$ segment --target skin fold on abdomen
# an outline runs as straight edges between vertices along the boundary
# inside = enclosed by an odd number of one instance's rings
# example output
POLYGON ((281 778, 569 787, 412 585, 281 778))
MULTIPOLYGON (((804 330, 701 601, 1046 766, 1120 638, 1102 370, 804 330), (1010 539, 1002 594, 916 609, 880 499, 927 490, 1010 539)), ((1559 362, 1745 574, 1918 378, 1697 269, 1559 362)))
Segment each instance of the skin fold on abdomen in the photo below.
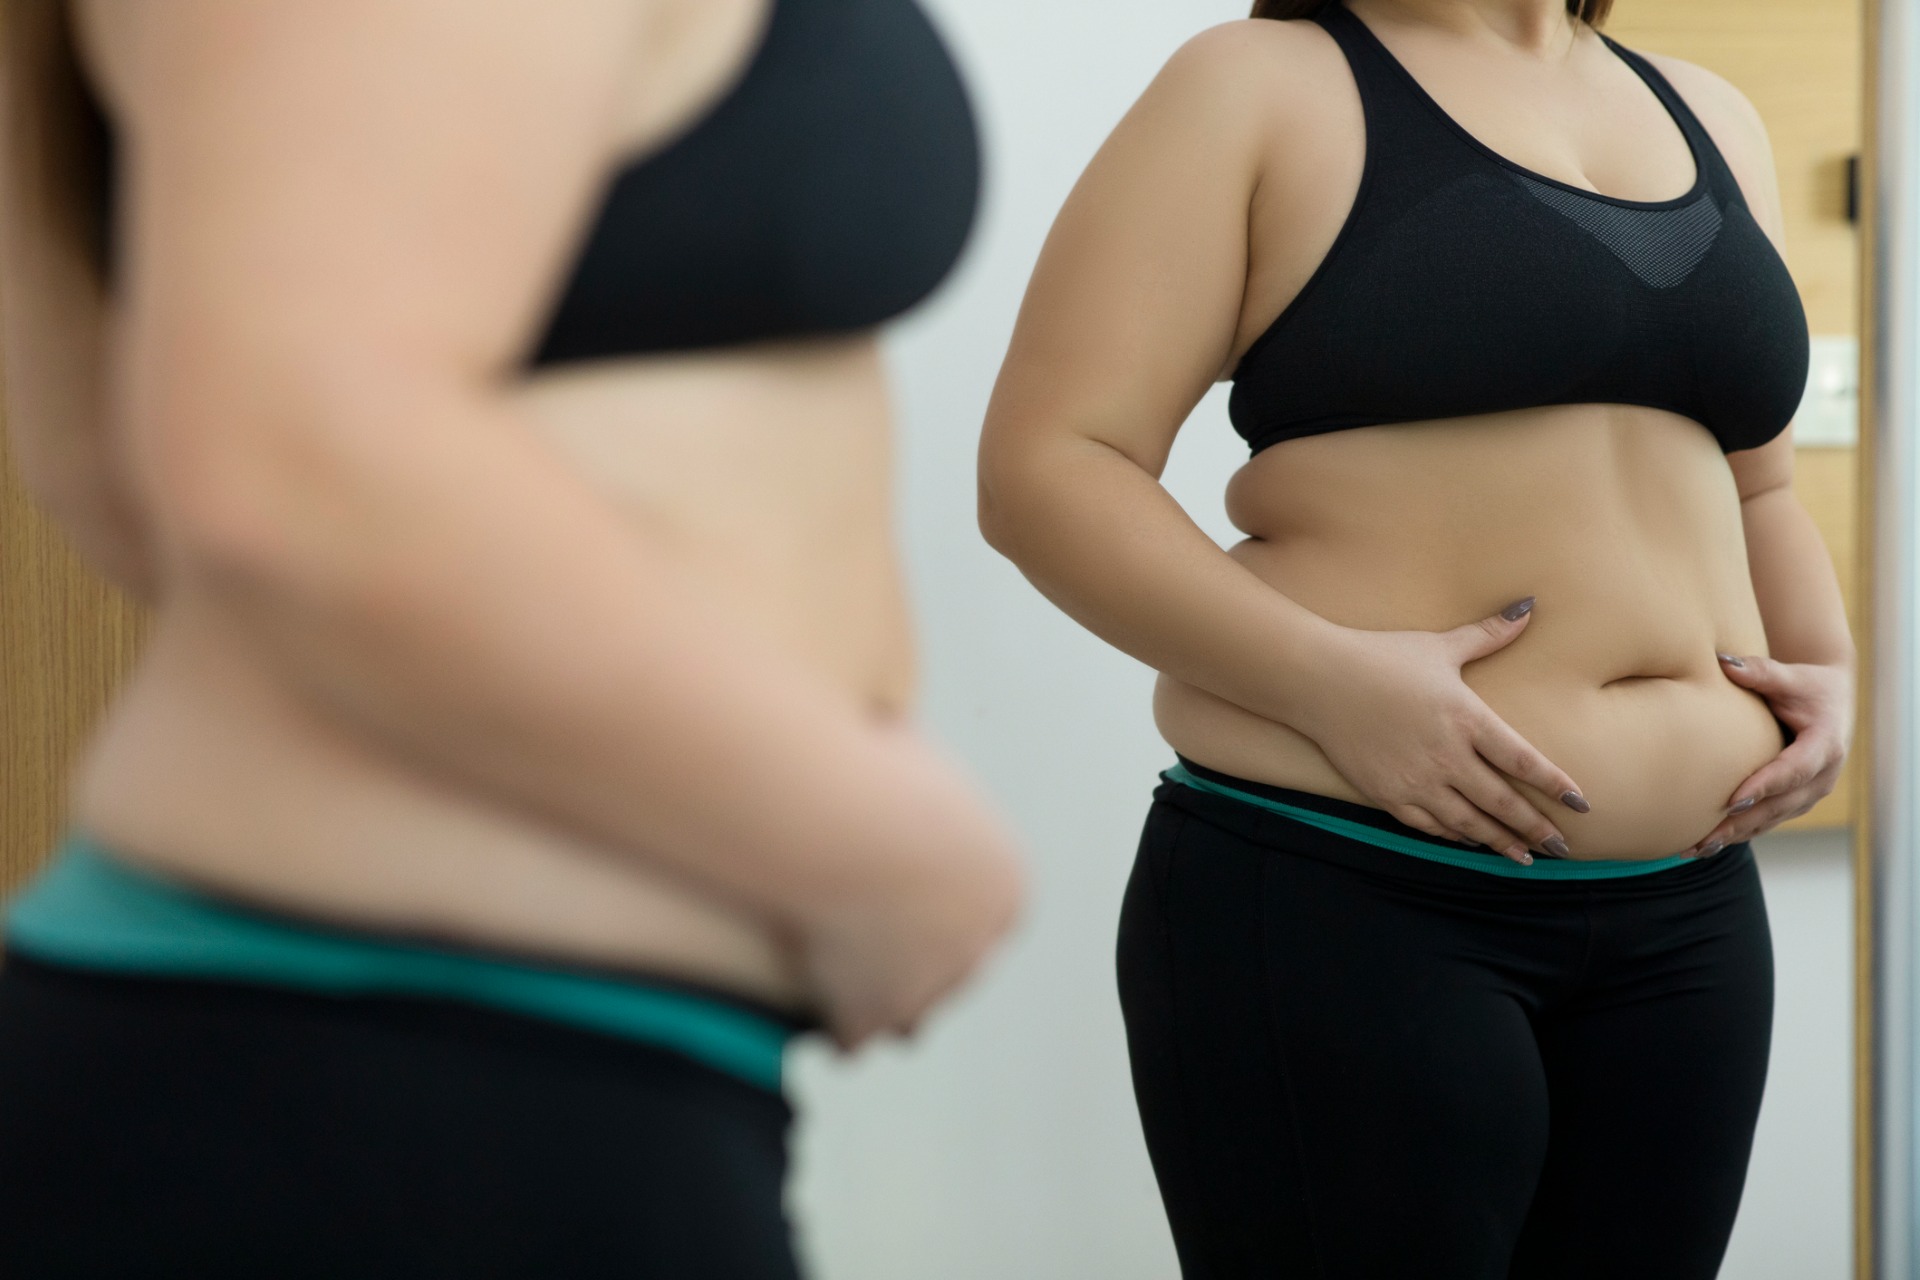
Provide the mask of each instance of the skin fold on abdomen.
MULTIPOLYGON (((1750 581, 1737 491, 1729 468, 1710 432, 1677 414, 1633 406, 1580 404, 1434 422, 1365 427, 1283 442, 1257 455, 1228 485, 1227 512, 1248 538, 1229 553, 1277 590, 1336 624, 1368 630, 1444 630, 1480 619, 1522 596, 1536 596, 1532 619, 1512 644, 1463 668, 1462 678, 1500 717, 1576 780, 1593 809, 1582 816, 1517 780, 1517 788, 1564 833, 1574 858, 1658 858, 1678 853, 1711 831, 1736 786, 1785 745, 1781 729, 1763 699, 1726 678, 1714 654, 1767 654, 1765 634, 1750 581)), ((1156 722, 1170 745, 1200 763, 1246 778, 1369 804, 1307 737, 1163 675, 1155 695, 1156 722)))

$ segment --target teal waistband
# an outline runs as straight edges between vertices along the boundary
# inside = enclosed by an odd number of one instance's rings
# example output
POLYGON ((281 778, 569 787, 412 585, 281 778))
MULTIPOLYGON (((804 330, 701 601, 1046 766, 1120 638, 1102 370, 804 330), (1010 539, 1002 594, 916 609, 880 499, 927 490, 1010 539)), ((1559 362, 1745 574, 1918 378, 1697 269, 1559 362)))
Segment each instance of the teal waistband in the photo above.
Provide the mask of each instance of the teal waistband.
POLYGON ((604 975, 333 930, 235 906, 130 866, 82 835, 66 838, 52 863, 12 903, 6 915, 6 945, 29 957, 72 967, 141 974, 254 982, 332 995, 410 995, 445 998, 512 1011, 673 1049, 767 1089, 780 1089, 785 1046, 794 1028, 731 1002, 623 976, 604 975))
POLYGON ((1652 860, 1564 860, 1537 858, 1531 866, 1523 866, 1495 853, 1475 854, 1257 795, 1202 778, 1177 764, 1162 773, 1163 779, 1201 791, 1225 796, 1344 837, 1416 857, 1493 875, 1532 880, 1581 880, 1618 878, 1648 874, 1691 863, 1694 859, 1678 856, 1652 860))

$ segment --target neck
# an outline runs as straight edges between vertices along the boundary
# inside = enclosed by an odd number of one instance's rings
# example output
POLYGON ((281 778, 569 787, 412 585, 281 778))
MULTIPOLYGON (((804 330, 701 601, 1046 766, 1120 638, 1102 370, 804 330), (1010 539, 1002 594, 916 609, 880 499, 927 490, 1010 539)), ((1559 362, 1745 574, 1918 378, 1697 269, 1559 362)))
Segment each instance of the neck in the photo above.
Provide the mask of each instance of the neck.
POLYGON ((1579 25, 1567 10, 1564 0, 1360 0, 1360 7, 1393 23, 1436 28, 1470 38, 1491 38, 1520 51, 1543 56, 1565 53, 1575 36, 1579 25))

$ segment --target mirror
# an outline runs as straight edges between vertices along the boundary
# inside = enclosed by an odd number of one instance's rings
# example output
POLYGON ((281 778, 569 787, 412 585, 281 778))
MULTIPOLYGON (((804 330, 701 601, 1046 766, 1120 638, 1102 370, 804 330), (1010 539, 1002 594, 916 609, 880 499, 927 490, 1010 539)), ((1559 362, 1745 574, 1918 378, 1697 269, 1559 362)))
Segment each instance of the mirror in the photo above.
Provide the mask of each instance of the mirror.
MULTIPOLYGON (((903 512, 927 651, 930 714, 1015 817, 1035 848, 1036 901, 1022 937, 979 989, 914 1048, 848 1066, 809 1060, 800 1075, 812 1126, 802 1145, 796 1200, 826 1273, 1163 1277, 1178 1274, 1129 1091, 1111 964, 1113 923, 1145 804, 1143 781, 1168 762, 1149 715, 1150 674, 1070 623, 973 537, 970 477, 976 425, 1042 238, 1084 163, 1171 51, 1198 29, 1245 15, 1234 3, 1119 5, 1091 0, 950 0, 929 5, 961 54, 986 122, 991 171, 987 217, 957 283, 893 341, 905 415, 903 512)), ((1861 330, 1853 162, 1862 147, 1863 12, 1855 0, 1618 0, 1604 30, 1629 47, 1677 56, 1725 76, 1756 105, 1770 134, 1785 208, 1787 260, 1803 299, 1814 346, 1807 396, 1794 420, 1796 488, 1835 562, 1856 641, 1864 654, 1858 377, 1861 330)), ((1742 1206, 1721 1275, 1733 1280, 1791 1280, 1847 1274, 1854 1265, 1857 1219, 1855 992, 1855 822, 1869 756, 1862 736, 1833 795, 1756 843, 1775 942, 1777 998, 1768 1083, 1742 1206)), ((1223 485, 1247 454, 1225 420, 1226 387, 1217 387, 1197 408, 1177 442, 1163 483, 1211 536, 1228 546, 1239 537, 1220 508, 1223 485)))
MULTIPOLYGON (((980 424, 1040 243, 1088 158, 1174 49, 1201 28, 1246 16, 1245 0, 923 0, 966 71, 987 147, 986 206, 959 274, 888 338, 900 420, 899 518, 922 647, 922 715, 1000 802, 1032 849, 1030 909, 1023 929, 977 984, 915 1040, 841 1060, 819 1046, 799 1050, 793 1077, 802 1121, 790 1199, 813 1273, 836 1280, 1163 1279, 1179 1271, 1138 1121, 1114 979, 1114 930, 1153 776, 1171 761, 1151 718, 1152 673, 1079 629, 980 540, 973 483, 980 424)), ((1814 338, 1808 389, 1794 422, 1795 490, 1835 562, 1862 665, 1859 733, 1839 787, 1813 810, 1755 841, 1774 937, 1776 1000, 1768 1083, 1741 1210, 1721 1274, 1731 1280, 1915 1276, 1915 1097, 1920 1095, 1920 882, 1909 865, 1915 836, 1915 502, 1920 211, 1913 149, 1920 144, 1920 16, 1916 0, 1618 0, 1604 30, 1627 47, 1674 55, 1724 75, 1756 105, 1770 133, 1786 216, 1786 255, 1814 338)), ((0 471, 0 890, 20 883, 57 836, 67 764, 139 646, 142 618, 83 569, 0 471)), ((1221 498, 1247 451, 1228 425, 1224 384, 1205 396, 1177 443, 1163 483, 1223 546, 1238 540, 1221 498)))
POLYGON ((1870 604, 1868 630, 1861 636, 1867 676, 1860 743, 1864 758, 1855 791, 1863 799, 1856 820, 1858 904, 1857 978, 1856 1275, 1901 1280, 1916 1273, 1915 1229, 1920 1220, 1914 1122, 1919 1091, 1916 998, 1920 991, 1920 953, 1913 941, 1920 910, 1914 866, 1917 835, 1913 782, 1920 774, 1915 735, 1920 716, 1915 674, 1920 665, 1914 603, 1919 554, 1917 431, 1915 298, 1920 279, 1920 204, 1915 200, 1917 146, 1920 142, 1920 16, 1908 0, 1869 0, 1866 6, 1866 221, 1862 260, 1864 360, 1861 460, 1862 532, 1869 551, 1861 578, 1870 604))

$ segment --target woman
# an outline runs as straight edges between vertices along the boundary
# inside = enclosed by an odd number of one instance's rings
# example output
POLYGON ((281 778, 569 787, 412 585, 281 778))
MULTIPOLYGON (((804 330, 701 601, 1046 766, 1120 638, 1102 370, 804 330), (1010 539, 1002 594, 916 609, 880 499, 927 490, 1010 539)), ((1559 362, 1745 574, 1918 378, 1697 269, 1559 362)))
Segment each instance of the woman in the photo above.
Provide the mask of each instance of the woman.
POLYGON ((1830 791, 1849 736, 1852 650, 1832 567, 1792 490, 1789 424, 1806 372, 1805 318, 1778 253, 1781 213, 1762 125, 1735 89, 1698 67, 1617 47, 1597 33, 1606 0, 1263 0, 1252 19, 1203 32, 1172 58, 1086 169, 1042 252, 990 410, 981 455, 982 529, 1044 592, 1100 636, 1160 670, 1156 722, 1181 759, 1155 794, 1120 922, 1119 977, 1141 1120, 1187 1276, 1704 1277, 1716 1271, 1737 1207, 1765 1072, 1771 1005, 1770 940, 1749 840, 1830 791), (1210 382, 1232 376, 1231 420, 1255 450, 1225 494, 1243 541, 1222 552, 1156 484, 1177 429, 1210 382))
POLYGON ((974 208, 976 140, 955 70, 911 0, 601 0, 565 5, 364 0, 267 6, 200 0, 159 7, 80 3, 70 17, 45 1, 10 7, 6 317, 17 451, 39 494, 96 562, 158 610, 144 658, 89 750, 73 794, 74 839, 12 911, 0 998, 0 1269, 7 1274, 793 1276, 780 1195, 788 1112, 778 1088, 782 1045, 816 1020, 844 1047, 913 1027, 1008 927, 1018 888, 1008 837, 966 783, 909 727, 910 641, 888 526, 888 416, 874 327, 929 291, 955 258, 974 208), (89 97, 112 146, 102 255, 86 178, 89 97))

